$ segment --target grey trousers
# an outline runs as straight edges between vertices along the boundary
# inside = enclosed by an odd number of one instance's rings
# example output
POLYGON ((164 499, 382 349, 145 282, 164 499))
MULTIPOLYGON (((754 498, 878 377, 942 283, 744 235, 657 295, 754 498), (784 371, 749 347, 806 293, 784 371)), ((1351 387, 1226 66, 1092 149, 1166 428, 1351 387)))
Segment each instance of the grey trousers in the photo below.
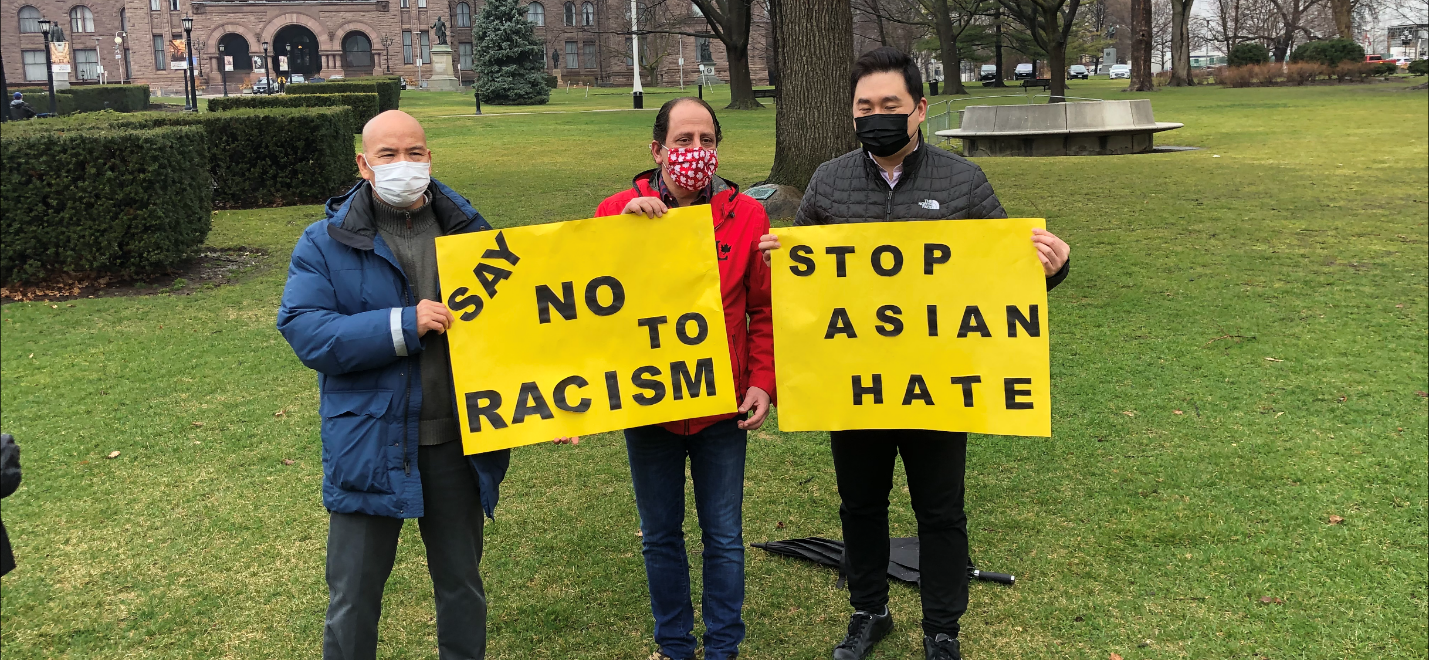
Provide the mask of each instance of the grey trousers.
MULTIPOLYGON (((459 441, 420 447, 418 466, 421 473, 425 516, 418 519, 435 593, 438 647, 440 660, 481 660, 485 657, 487 604, 479 569, 483 539, 483 523, 478 482, 459 441)), ((326 660, 370 660, 376 657, 378 629, 384 587, 393 566, 403 519, 371 515, 331 513, 326 574, 330 595, 323 638, 323 655, 326 660)))

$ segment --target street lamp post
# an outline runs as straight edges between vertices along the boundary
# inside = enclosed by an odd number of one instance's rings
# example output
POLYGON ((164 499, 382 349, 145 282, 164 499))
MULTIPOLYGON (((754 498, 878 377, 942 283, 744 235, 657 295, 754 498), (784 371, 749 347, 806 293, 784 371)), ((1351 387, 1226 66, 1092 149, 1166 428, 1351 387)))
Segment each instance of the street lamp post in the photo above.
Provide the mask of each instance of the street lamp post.
POLYGON ((128 83, 127 75, 128 73, 124 60, 123 55, 124 31, 120 31, 115 33, 114 37, 116 66, 120 68, 120 76, 122 85, 128 83))
POLYGON ((181 20, 185 35, 185 77, 188 82, 188 87, 191 103, 186 109, 194 112, 198 111, 198 96, 196 86, 196 78, 193 71, 194 60, 191 35, 194 19, 186 14, 181 20))
POLYGON ((221 42, 218 46, 219 58, 219 64, 221 79, 221 83, 223 91, 223 95, 226 99, 228 95, 226 84, 226 76, 227 66, 224 53, 225 53, 225 45, 221 42))
POLYGON ((263 41, 262 46, 264 54, 263 59, 265 87, 265 95, 271 95, 274 82, 273 72, 270 64, 269 53, 269 41, 263 41))
POLYGON ((197 69, 197 75, 201 77, 203 75, 202 70, 202 57, 206 47, 206 41, 202 40, 198 40, 196 47, 195 58, 197 69))
POLYGON ((381 43, 384 48, 384 72, 390 74, 390 61, 389 48, 393 40, 390 36, 385 35, 381 37, 381 43))
POLYGON ((39 22, 44 39, 45 49, 45 61, 47 74, 48 88, 49 114, 53 116, 57 115, 57 100, 56 102, 50 44, 52 43, 52 27, 55 23, 42 18, 39 22))
POLYGON ((285 86, 291 80, 293 64, 292 51, 292 42, 285 44, 285 50, 287 61, 286 75, 284 76, 285 86))
POLYGON ((643 88, 641 82, 639 69, 640 65, 638 35, 638 11, 637 0, 631 0, 630 4, 632 39, 631 38, 633 77, 633 87, 632 92, 634 109, 643 109, 643 88))

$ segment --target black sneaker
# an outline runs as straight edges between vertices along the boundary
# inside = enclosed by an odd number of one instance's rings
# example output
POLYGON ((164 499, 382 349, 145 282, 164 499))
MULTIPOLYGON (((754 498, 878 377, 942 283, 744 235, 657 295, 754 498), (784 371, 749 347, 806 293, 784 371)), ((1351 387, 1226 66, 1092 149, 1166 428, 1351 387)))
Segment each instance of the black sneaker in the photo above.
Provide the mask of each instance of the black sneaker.
POLYGON ((885 606, 883 614, 857 611, 850 617, 847 636, 833 649, 832 660, 862 660, 868 656, 874 646, 885 637, 894 628, 891 614, 885 606))
POLYGON ((962 660, 959 639, 940 633, 933 637, 924 635, 925 660, 962 660))

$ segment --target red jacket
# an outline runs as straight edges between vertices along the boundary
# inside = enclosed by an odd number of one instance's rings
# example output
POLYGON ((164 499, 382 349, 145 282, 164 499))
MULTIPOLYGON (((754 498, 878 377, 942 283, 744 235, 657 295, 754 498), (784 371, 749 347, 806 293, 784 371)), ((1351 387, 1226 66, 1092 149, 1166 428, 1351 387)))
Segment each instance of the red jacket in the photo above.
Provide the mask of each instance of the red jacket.
MULTIPOLYGON (((741 403, 750 385, 769 393, 773 406, 775 394, 775 378, 769 271, 757 249, 759 238, 769 232, 770 223, 762 206, 753 198, 739 193, 736 185, 715 176, 711 203, 727 336, 736 390, 736 404, 741 403)), ((632 188, 608 197, 597 208, 595 217, 620 215, 627 204, 636 197, 659 197, 649 182, 655 169, 635 176, 632 188)), ((722 415, 662 424, 664 428, 680 435, 691 435, 717 422, 735 415, 722 415)))

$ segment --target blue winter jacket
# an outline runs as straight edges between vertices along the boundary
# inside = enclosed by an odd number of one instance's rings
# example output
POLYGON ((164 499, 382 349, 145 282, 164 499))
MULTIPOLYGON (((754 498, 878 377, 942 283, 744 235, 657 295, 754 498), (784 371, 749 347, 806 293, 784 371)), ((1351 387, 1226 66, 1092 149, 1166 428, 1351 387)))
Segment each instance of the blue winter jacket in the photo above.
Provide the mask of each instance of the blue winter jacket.
MULTIPOLYGON (((329 511, 406 518, 423 517, 424 507, 418 461, 418 428, 422 399, 419 355, 424 345, 417 332, 414 293, 390 248, 375 229, 369 183, 363 180, 346 193, 327 201, 325 219, 308 226, 294 249, 276 325, 302 362, 319 373, 324 505, 329 511)), ((491 225, 461 196, 434 179, 429 187, 434 213, 444 235, 489 230, 491 225)), ((509 464, 509 449, 468 456, 478 478, 482 508, 490 517, 498 500, 498 489, 509 464)))

